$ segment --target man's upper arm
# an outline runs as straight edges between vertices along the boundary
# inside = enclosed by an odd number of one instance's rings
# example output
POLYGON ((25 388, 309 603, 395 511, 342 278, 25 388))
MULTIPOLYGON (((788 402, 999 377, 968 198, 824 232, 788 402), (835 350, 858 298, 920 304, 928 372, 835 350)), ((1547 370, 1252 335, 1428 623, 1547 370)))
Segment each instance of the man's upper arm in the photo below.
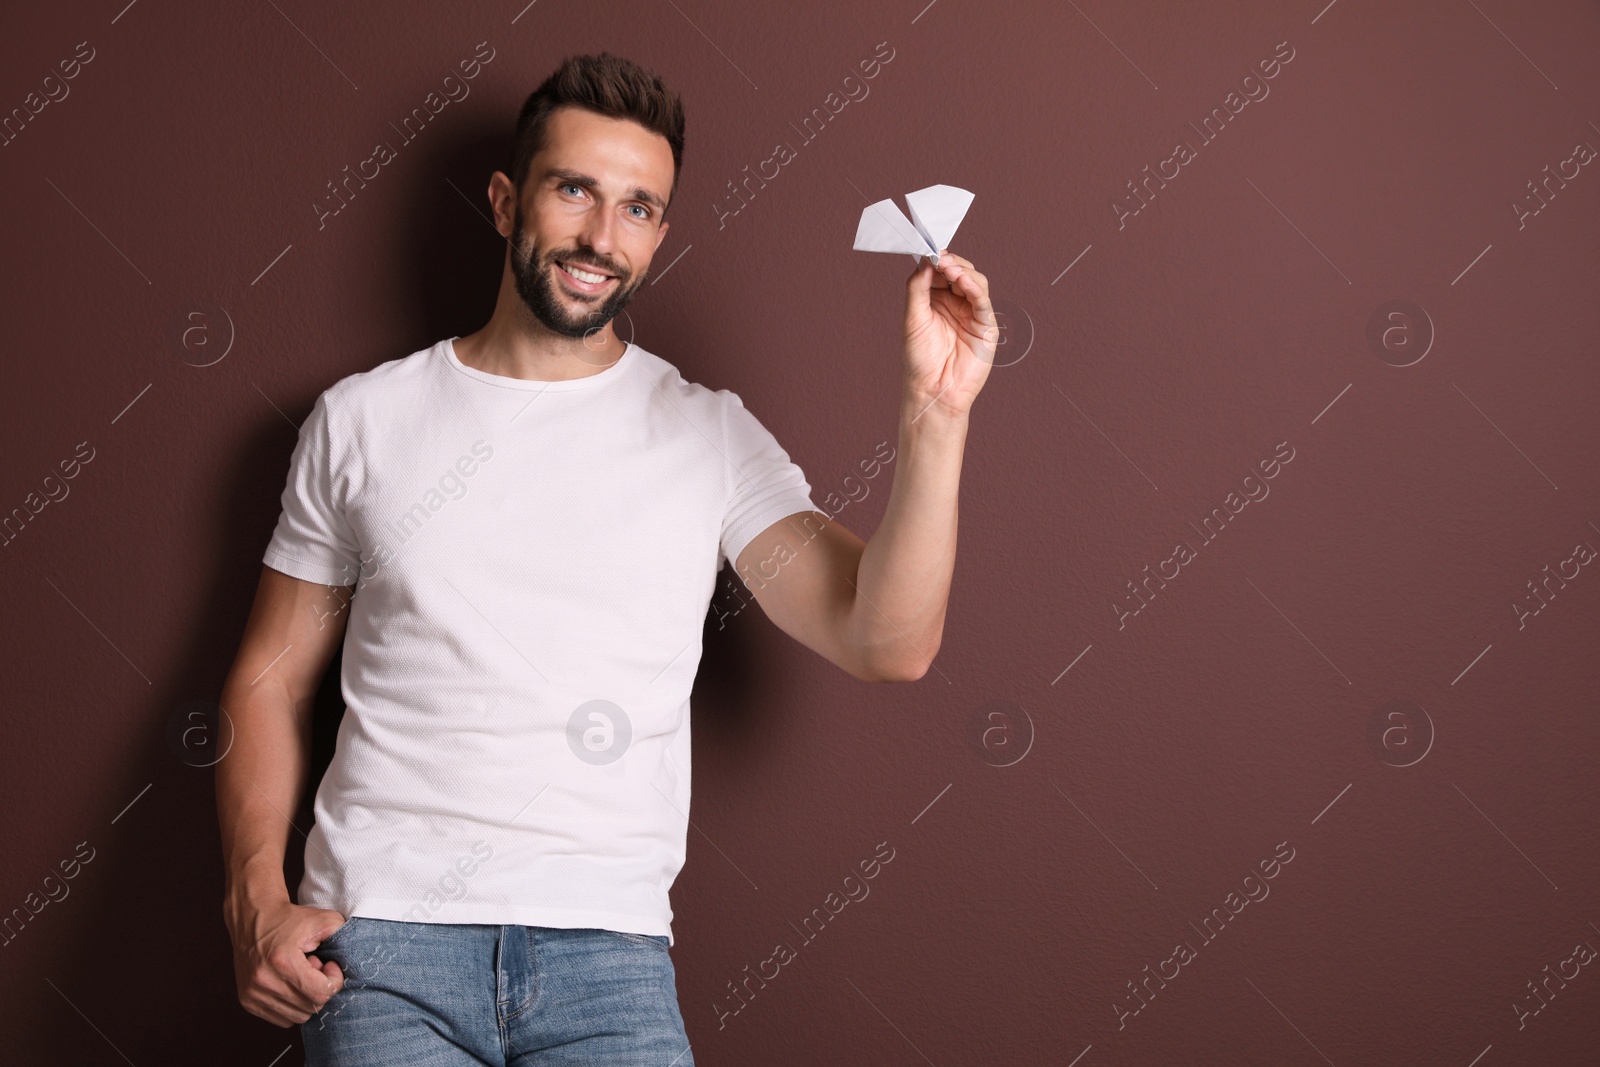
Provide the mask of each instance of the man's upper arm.
POLYGON ((282 685, 296 705, 314 694, 344 633, 353 586, 324 585, 291 576, 264 565, 255 598, 228 684, 250 687, 271 682, 282 685))
POLYGON ((774 523, 759 533, 739 552, 736 569, 764 611, 780 630, 857 678, 868 681, 883 680, 849 641, 849 622, 855 599, 855 584, 865 542, 847 528, 818 511, 796 513, 774 523))
POLYGON ((723 405, 723 454, 730 483, 721 536, 721 557, 730 560, 765 612, 782 631, 859 679, 877 680, 870 664, 865 664, 847 639, 855 592, 853 585, 865 544, 860 538, 816 508, 803 471, 735 393, 720 389, 723 405))
POLYGON ((300 428, 281 499, 281 514, 263 556, 264 564, 252 609, 229 682, 250 688, 270 682, 283 684, 296 705, 314 694, 344 632, 348 608, 363 563, 358 540, 345 511, 345 442, 350 435, 329 390, 322 392, 300 428))

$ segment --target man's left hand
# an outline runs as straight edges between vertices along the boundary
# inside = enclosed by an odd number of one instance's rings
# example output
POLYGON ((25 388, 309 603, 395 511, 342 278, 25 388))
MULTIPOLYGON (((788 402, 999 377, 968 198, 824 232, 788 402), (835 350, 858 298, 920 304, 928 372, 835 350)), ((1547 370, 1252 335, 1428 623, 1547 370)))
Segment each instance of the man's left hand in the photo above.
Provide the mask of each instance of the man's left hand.
POLYGON ((986 277, 975 270, 969 260, 942 250, 937 269, 924 258, 908 280, 904 346, 907 400, 916 406, 918 419, 925 412, 964 418, 991 371, 1000 333, 986 277))

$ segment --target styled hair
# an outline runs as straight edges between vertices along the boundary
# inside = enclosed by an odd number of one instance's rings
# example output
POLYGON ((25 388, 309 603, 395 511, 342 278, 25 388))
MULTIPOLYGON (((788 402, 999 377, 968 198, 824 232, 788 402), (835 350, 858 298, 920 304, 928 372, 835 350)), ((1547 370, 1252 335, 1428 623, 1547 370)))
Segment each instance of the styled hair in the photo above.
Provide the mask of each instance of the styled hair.
POLYGON ((549 115, 560 106, 576 106, 608 117, 630 120, 666 138, 673 154, 674 176, 668 199, 669 206, 675 197, 682 160, 685 121, 682 101, 657 75, 624 58, 602 52, 597 55, 570 56, 528 96, 518 116, 509 172, 516 190, 521 191, 533 159, 544 146, 549 115))

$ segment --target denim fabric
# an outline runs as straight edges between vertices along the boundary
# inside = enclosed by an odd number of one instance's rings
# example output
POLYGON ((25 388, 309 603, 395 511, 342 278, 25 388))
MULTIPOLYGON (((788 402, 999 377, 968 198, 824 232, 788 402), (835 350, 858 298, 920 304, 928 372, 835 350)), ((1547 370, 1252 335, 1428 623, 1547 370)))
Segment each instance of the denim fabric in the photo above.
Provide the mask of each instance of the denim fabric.
POLYGON ((345 974, 345 987, 301 1027, 309 1067, 451 1067, 488 1064, 503 1067, 694 1067, 677 1001, 674 969, 666 937, 592 929, 415 923, 353 917, 322 943, 314 955, 337 962, 345 974))

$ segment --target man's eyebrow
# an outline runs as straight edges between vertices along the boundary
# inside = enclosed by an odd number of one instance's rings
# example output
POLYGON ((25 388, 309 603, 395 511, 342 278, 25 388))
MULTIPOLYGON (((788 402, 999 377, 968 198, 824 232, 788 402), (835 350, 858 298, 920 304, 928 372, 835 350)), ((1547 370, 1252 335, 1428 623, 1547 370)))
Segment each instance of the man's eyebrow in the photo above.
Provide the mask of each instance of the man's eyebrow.
MULTIPOLYGON (((595 177, 576 171, 560 168, 551 168, 546 176, 589 189, 596 188, 600 183, 595 177)), ((631 198, 643 201, 656 207, 664 213, 668 205, 660 196, 641 186, 636 186, 629 194, 631 198)))

